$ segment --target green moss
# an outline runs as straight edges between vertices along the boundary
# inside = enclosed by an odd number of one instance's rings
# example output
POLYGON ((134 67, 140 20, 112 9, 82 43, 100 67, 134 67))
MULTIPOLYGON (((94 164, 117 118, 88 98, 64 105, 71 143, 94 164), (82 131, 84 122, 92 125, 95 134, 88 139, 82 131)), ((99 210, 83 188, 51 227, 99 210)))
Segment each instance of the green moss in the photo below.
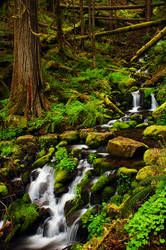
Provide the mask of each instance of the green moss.
POLYGON ((152 166, 146 166, 142 168, 142 170, 141 168, 137 174, 136 179, 137 181, 141 181, 145 179, 147 177, 156 175, 155 174, 155 172, 152 166))
POLYGON ((64 183, 71 178, 72 175, 71 174, 69 171, 60 169, 61 170, 58 170, 55 174, 55 184, 61 182, 59 183, 64 183))
POLYGON ((96 193, 102 190, 109 182, 110 181, 108 177, 104 176, 101 176, 96 183, 92 186, 91 191, 92 195, 94 193, 96 193))
POLYGON ((130 128, 130 125, 127 123, 121 121, 117 121, 113 124, 113 128, 117 130, 121 130, 130 128))
POLYGON ((7 186, 3 183, 0 182, 0 196, 6 196, 8 194, 8 190, 7 186))
POLYGON ((89 132, 86 138, 86 145, 87 145, 92 148, 97 148, 105 143, 107 140, 112 138, 113 137, 113 133, 111 132, 104 132, 106 133, 98 132, 91 132, 90 134, 89 132))
POLYGON ((93 163, 93 167, 95 172, 97 175, 101 175, 105 172, 109 170, 112 170, 116 168, 113 166, 112 167, 112 162, 105 158, 97 158, 95 159, 94 159, 93 163))
POLYGON ((151 148, 152 149, 148 149, 146 152, 145 150, 144 157, 144 161, 146 165, 149 165, 156 164, 156 163, 158 159, 159 158, 163 156, 166 156, 166 150, 164 149, 155 148, 151 148))
POLYGON ((39 158, 43 157, 46 153, 45 149, 42 149, 39 153, 38 151, 37 158, 39 158))
POLYGON ((120 206, 120 205, 122 202, 122 196, 120 195, 113 195, 110 199, 110 203, 112 203, 118 206, 120 206))
POLYGON ((132 120, 127 123, 131 128, 132 128, 136 127, 137 123, 137 121, 133 120, 132 120))
POLYGON ((106 186, 102 192, 101 196, 102 198, 102 202, 107 202, 110 198, 113 194, 114 196, 115 190, 115 188, 111 186, 106 186))
POLYGON ((56 134, 47 134, 42 136, 39 138, 39 142, 42 146, 46 146, 55 145, 53 146, 57 145, 58 141, 58 135, 56 134))
POLYGON ((154 139, 159 137, 160 136, 166 137, 166 126, 162 125, 164 126, 160 125, 153 125, 148 127, 143 131, 143 135, 146 137, 150 137, 154 138, 154 139))
POLYGON ((65 131, 64 133, 60 135, 60 139, 66 141, 70 143, 73 142, 77 141, 79 139, 79 135, 78 131, 65 131))
POLYGON ((32 165, 32 167, 37 168, 38 167, 42 167, 51 160, 52 154, 54 153, 55 149, 51 147, 50 149, 49 147, 49 153, 46 155, 36 160, 32 165))
POLYGON ((122 174, 126 174, 124 175, 130 176, 136 174, 138 171, 135 169, 131 169, 124 167, 122 167, 118 169, 117 176, 121 175, 122 174))

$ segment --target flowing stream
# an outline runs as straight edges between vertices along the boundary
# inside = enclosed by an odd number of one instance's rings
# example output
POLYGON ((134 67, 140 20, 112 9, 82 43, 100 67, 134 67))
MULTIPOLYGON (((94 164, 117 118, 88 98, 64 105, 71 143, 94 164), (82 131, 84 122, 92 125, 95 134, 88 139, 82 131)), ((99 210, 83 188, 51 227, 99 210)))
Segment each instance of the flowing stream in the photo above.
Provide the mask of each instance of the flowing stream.
MULTIPOLYGON (((77 169, 78 173, 76 177, 69 186, 68 192, 64 194, 60 197, 56 197, 56 194, 54 194, 54 168, 46 164, 43 168, 40 168, 33 170, 31 176, 31 181, 28 190, 28 192, 33 203, 35 203, 44 208, 48 211, 50 215, 44 222, 44 224, 40 225, 35 235, 23 238, 19 240, 19 245, 12 249, 25 250, 25 249, 52 250, 60 250, 70 245, 74 242, 76 242, 77 231, 79 226, 79 218, 87 209, 85 208, 79 211, 78 215, 73 224, 70 226, 67 225, 64 210, 65 205, 67 201, 72 200, 75 196, 75 187, 81 180, 89 169, 92 169, 91 165, 88 163, 87 159, 81 159, 78 164, 77 169)), ((132 93, 133 99, 133 108, 129 112, 133 113, 138 111, 140 107, 140 95, 139 91, 137 91, 132 93)), ((93 153, 97 151, 95 150, 88 149, 88 146, 81 144, 79 145, 73 145, 71 149, 76 148, 84 150, 88 153, 93 153)), ((151 111, 155 109, 158 106, 153 93, 151 96, 151 111)), ((112 120, 107 123, 102 125, 101 127, 106 129, 112 126, 116 120, 112 120)), ((107 153, 98 151, 98 154, 100 157, 109 155, 107 153)), ((128 120, 129 116, 127 115, 120 119, 128 120)), ((99 177, 97 177, 91 182, 94 183, 97 181, 99 177)), ((2 222, 0 222, 0 227, 2 226, 2 222)), ((55 159, 51 160, 55 162, 55 159)))

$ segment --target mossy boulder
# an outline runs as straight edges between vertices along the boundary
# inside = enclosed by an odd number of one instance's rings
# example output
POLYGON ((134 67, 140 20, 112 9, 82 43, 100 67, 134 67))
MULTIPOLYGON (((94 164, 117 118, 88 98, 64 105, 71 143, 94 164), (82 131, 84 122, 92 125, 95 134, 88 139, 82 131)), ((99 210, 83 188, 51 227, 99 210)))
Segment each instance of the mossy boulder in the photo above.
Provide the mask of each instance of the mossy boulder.
POLYGON ((40 136, 39 139, 39 143, 43 146, 48 146, 55 145, 53 146, 57 145, 58 141, 58 135, 56 134, 45 134, 47 135, 40 136))
POLYGON ((137 181, 141 181, 150 176, 154 176, 155 175, 155 171, 153 167, 151 166, 146 166, 144 167, 138 171, 137 176, 136 174, 136 179, 137 181))
POLYGON ((150 148, 152 149, 147 149, 149 150, 145 151, 144 156, 144 161, 146 165, 149 165, 156 164, 157 160, 161 157, 162 157, 166 156, 166 150, 164 149, 154 148, 150 148))
POLYGON ((133 120, 129 120, 131 121, 127 121, 129 122, 127 123, 131 128, 135 128, 137 125, 137 121, 133 120))
POLYGON ((155 120, 157 120, 161 119, 166 110, 166 102, 165 102, 160 106, 154 111, 153 111, 152 115, 155 120))
POLYGON ((89 133, 94 132, 94 129, 92 128, 89 128, 85 129, 81 129, 80 132, 80 136, 81 140, 85 140, 89 133))
POLYGON ((61 138, 59 139, 64 140, 70 143, 75 142, 79 140, 79 132, 77 131, 66 131, 58 136, 61 138))
POLYGON ((97 158, 93 160, 93 167, 96 174, 96 175, 100 175, 107 171, 115 169, 116 168, 112 165, 112 161, 106 158, 97 158))
POLYGON ((16 200, 12 203, 10 205, 8 208, 8 212, 5 216, 5 219, 10 220, 8 221, 12 220, 12 222, 13 228, 12 226, 11 231, 6 238, 5 242, 9 242, 16 234, 19 235, 23 233, 31 232, 31 233, 36 230, 38 226, 38 222, 41 222, 42 218, 44 219, 45 212, 43 209, 39 209, 37 205, 35 204, 30 203, 30 199, 28 194, 25 194, 22 199, 18 199, 16 200))
POLYGON ((65 182, 73 177, 73 174, 72 176, 70 171, 69 173, 69 171, 60 169, 56 174, 55 172, 55 184, 58 183, 65 183, 65 182))
POLYGON ((133 120, 134 120, 139 123, 142 122, 143 122, 144 119, 142 115, 140 114, 132 114, 131 116, 130 114, 130 119, 133 120))
POLYGON ((131 128, 129 127, 131 126, 127 123, 122 121, 116 121, 113 125, 113 129, 118 130, 122 130, 131 128))
POLYGON ((0 182, 0 196, 6 196, 8 193, 8 189, 6 185, 4 183, 0 182))
POLYGON ((19 144, 23 145, 29 143, 29 142, 36 143, 37 141, 36 137, 32 135, 25 135, 17 137, 16 142, 19 144))
POLYGON ((55 150, 52 146, 50 149, 49 147, 49 150, 48 154, 43 156, 35 161, 32 165, 33 168, 42 167, 51 160, 51 158, 55 150))
POLYGON ((104 145, 107 141, 108 140, 114 137, 114 136, 113 132, 104 132, 106 133, 100 132, 92 132, 87 134, 89 135, 86 138, 86 145, 87 145, 91 148, 98 148, 99 146, 104 145))
POLYGON ((121 175, 122 174, 126 174, 124 175, 130 176, 135 175, 138 171, 135 169, 131 169, 124 167, 122 167, 118 169, 117 176, 121 175))
POLYGON ((115 156, 123 158, 132 158, 138 156, 143 155, 143 154, 148 148, 148 146, 141 142, 137 141, 127 138, 120 136, 108 141, 107 148, 106 147, 107 152, 113 156, 115 156))
POLYGON ((114 195, 110 198, 110 203, 112 203, 118 206, 122 203, 122 196, 120 195, 116 195, 118 194, 114 195))
POLYGON ((166 125, 152 125, 148 127, 143 131, 143 135, 146 137, 148 137, 156 139, 160 137, 162 137, 166 138, 166 125))

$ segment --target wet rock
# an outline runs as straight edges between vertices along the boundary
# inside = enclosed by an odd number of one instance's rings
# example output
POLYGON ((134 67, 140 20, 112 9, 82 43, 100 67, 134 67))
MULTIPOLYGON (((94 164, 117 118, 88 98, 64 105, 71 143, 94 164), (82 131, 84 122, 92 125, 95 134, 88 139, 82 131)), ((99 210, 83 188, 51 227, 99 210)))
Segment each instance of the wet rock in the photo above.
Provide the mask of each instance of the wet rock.
POLYGON ((146 123, 141 123, 137 125, 136 128, 144 128, 148 127, 148 124, 146 123))
POLYGON ((85 129, 81 129, 80 132, 80 138, 83 140, 85 140, 89 133, 94 132, 94 129, 92 128, 89 128, 85 129))
POLYGON ((106 133, 98 132, 93 132, 89 133, 86 139, 86 145, 87 145, 91 148, 98 148, 98 147, 103 145, 110 139, 114 137, 114 133, 112 132, 104 132, 106 133))
POLYGON ((58 141, 58 135, 56 134, 47 134, 39 137, 39 142, 41 145, 48 146, 55 145, 53 146, 57 145, 58 141))
POLYGON ((49 153, 46 155, 36 160, 32 165, 33 168, 42 167, 51 160, 51 158, 55 150, 53 150, 55 149, 51 147, 50 149, 49 147, 49 153))
POLYGON ((70 143, 78 141, 79 137, 79 135, 78 131, 65 131, 65 132, 59 135, 60 139, 66 141, 70 143))
POLYGON ((161 157, 162 157, 166 156, 166 150, 164 149, 154 148, 150 148, 152 149, 148 149, 144 154, 144 161, 146 165, 149 165, 156 164, 157 160, 161 157))
POLYGON ((116 121, 113 125, 113 129, 118 130, 122 130, 130 128, 130 125, 128 123, 121 121, 116 121))
POLYGON ((128 176, 135 175, 138 171, 135 169, 131 169, 124 167, 122 167, 118 169, 117 176, 122 175, 120 174, 124 174, 128 176))
POLYGON ((110 160, 106 158, 97 158, 93 160, 93 167, 96 174, 96 175, 100 175, 107 171, 115 169, 115 168, 112 164, 111 160, 110 160))
POLYGON ((123 158, 132 158, 138 156, 143 155, 143 154, 148 148, 148 146, 141 142, 137 141, 127 138, 120 136, 108 141, 107 147, 106 149, 108 153, 109 153, 113 156, 115 156, 123 158))
POLYGON ((110 197, 114 195, 116 190, 115 189, 114 187, 110 186, 106 186, 102 192, 101 196, 102 200, 102 202, 107 202, 110 198, 110 197))
POLYGON ((148 127, 143 131, 143 135, 146 137, 148 137, 152 138, 157 139, 161 137, 162 137, 166 138, 166 125, 152 125, 148 127))
POLYGON ((16 142, 19 144, 23 145, 31 142, 32 143, 36 143, 37 140, 35 136, 31 135, 25 135, 17 137, 16 142))

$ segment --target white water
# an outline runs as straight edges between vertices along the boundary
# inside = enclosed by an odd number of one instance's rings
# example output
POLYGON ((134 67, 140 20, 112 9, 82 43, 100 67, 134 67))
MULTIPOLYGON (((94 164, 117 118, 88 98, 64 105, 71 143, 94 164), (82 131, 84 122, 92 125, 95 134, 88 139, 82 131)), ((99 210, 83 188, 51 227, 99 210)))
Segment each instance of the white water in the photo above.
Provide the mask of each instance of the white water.
POLYGON ((140 107, 140 94, 139 90, 131 93, 133 98, 133 108, 130 110, 128 111, 134 113, 139 111, 140 107))
MULTIPOLYGON (((36 235, 28 237, 24 239, 23 244, 26 249, 47 249, 51 250, 55 249, 59 250, 69 245, 76 240, 76 236, 78 228, 78 217, 71 227, 67 226, 65 217, 64 212, 64 208, 67 201, 73 199, 75 196, 75 188, 76 184, 80 182, 84 175, 87 170, 91 169, 91 167, 87 160, 80 160, 78 167, 80 173, 69 186, 69 190, 67 193, 63 194, 61 198, 55 197, 54 192, 54 169, 48 165, 46 165, 42 168, 38 168, 35 172, 37 172, 38 176, 34 181, 32 178, 29 188, 28 192, 33 203, 40 205, 42 207, 47 208, 51 216, 45 220, 44 225, 39 227, 37 231, 36 235)), ((86 209, 81 210, 79 215, 85 213, 86 209)))
POLYGON ((152 93, 151 96, 151 107, 149 111, 154 111, 158 106, 158 104, 155 98, 154 93, 152 93))

